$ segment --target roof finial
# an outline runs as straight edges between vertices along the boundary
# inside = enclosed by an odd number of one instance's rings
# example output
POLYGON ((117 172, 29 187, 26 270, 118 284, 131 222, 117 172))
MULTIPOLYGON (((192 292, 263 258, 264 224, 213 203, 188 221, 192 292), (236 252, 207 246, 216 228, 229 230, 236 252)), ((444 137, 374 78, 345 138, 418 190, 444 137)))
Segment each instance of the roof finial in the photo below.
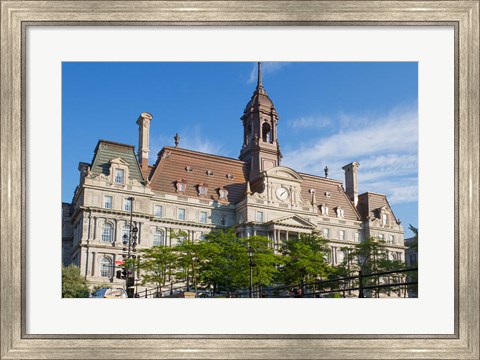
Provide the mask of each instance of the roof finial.
POLYGON ((180 141, 180 137, 177 132, 174 138, 175 142, 175 147, 178 147, 180 141))
POLYGON ((262 75, 261 62, 258 62, 258 71, 257 82, 257 86, 256 90, 261 93, 265 92, 264 91, 263 85, 262 82, 262 75))

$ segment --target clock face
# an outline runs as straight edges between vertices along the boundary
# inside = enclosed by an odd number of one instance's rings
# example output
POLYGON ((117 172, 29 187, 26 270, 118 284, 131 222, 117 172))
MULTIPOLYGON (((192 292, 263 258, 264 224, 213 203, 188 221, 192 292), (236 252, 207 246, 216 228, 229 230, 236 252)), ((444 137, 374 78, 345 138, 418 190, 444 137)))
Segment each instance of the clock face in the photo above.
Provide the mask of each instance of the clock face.
POLYGON ((289 194, 288 190, 282 187, 278 188, 277 187, 276 194, 277 198, 280 200, 284 201, 289 198, 289 194))

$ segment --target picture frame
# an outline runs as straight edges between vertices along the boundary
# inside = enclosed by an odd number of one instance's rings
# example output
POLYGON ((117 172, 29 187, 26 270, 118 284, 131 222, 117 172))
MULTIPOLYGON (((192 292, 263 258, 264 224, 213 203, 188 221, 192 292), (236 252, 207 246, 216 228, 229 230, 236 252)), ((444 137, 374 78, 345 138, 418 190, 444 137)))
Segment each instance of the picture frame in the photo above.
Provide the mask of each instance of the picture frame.
POLYGON ((154 359, 161 358, 302 358, 357 358, 419 359, 432 358, 476 359, 480 356, 479 333, 479 201, 480 197, 479 160, 479 1, 294 1, 196 1, 192 2, 170 1, 6 1, 0 0, 1 4, 1 221, 1 293, 1 359, 35 358, 88 359, 113 357, 154 359), (162 335, 145 337, 141 335, 32 335, 26 333, 25 321, 26 203, 26 110, 26 27, 35 25, 92 26, 113 25, 169 25, 209 26, 220 25, 277 25, 300 26, 316 25, 435 26, 454 26, 456 35, 455 54, 456 69, 455 80, 456 131, 455 138, 455 261, 456 309, 455 333, 451 335, 180 335, 162 335))

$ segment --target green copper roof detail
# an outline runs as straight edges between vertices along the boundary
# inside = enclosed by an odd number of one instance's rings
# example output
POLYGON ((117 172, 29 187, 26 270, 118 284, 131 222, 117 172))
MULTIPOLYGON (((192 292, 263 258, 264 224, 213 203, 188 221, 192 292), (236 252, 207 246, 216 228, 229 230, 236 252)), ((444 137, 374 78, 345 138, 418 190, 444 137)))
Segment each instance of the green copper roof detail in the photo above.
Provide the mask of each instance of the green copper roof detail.
POLYGON ((97 145, 92 163, 91 171, 93 175, 98 175, 102 174, 106 176, 110 175, 109 171, 111 166, 110 161, 117 158, 120 158, 128 164, 129 180, 136 180, 143 183, 144 179, 134 152, 134 146, 129 145, 100 140, 97 145))

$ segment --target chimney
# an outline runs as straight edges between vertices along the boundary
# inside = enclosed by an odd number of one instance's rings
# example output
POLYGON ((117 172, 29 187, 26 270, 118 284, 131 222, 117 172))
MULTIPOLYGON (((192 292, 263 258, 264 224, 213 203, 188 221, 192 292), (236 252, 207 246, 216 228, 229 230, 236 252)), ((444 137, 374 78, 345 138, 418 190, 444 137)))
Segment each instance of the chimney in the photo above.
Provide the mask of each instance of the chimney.
POLYGON ((353 162, 341 168, 345 171, 345 186, 347 195, 354 204, 355 208, 358 203, 358 186, 357 173, 357 169, 360 164, 357 162, 353 162))
POLYGON ((142 170, 148 168, 149 144, 149 136, 150 122, 153 118, 151 114, 145 112, 141 114, 136 123, 139 125, 139 135, 138 152, 137 157, 138 155, 138 160, 142 170))

